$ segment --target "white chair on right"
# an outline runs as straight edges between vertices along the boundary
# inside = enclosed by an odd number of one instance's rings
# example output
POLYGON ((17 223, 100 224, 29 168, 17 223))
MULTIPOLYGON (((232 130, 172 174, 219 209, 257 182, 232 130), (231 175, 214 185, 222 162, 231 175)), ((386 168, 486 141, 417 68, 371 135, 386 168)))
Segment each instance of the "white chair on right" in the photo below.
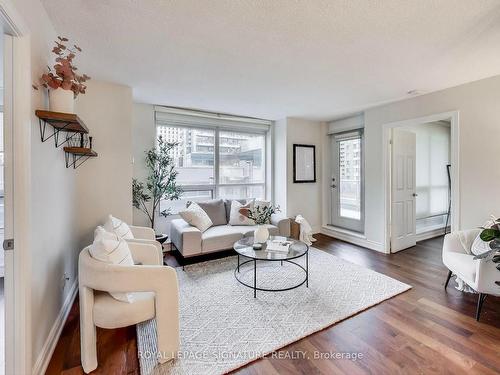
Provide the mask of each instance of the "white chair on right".
POLYGON ((492 256, 481 259, 474 260, 474 255, 464 247, 460 238, 460 234, 464 238, 474 238, 480 233, 481 229, 472 229, 472 230, 460 232, 453 232, 446 235, 444 239, 442 256, 443 262, 449 270, 445 286, 446 290, 450 279, 453 274, 457 276, 478 293, 478 298, 476 312, 476 320, 479 321, 482 306, 487 295, 491 295, 500 296, 500 286, 495 282, 500 281, 500 271, 496 268, 496 264, 491 260, 492 256))

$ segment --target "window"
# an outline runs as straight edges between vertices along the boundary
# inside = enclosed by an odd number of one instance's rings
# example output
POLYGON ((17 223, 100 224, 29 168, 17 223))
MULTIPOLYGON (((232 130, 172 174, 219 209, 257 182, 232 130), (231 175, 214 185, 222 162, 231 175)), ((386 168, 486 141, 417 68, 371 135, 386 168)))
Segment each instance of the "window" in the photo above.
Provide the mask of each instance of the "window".
POLYGON ((266 195, 266 140, 268 127, 252 129, 247 126, 241 126, 241 131, 236 124, 234 127, 220 126, 209 121, 209 125, 185 122, 179 125, 170 120, 167 114, 162 113, 161 120, 157 119, 157 136, 162 136, 166 141, 179 143, 172 153, 178 174, 177 180, 179 185, 185 190, 181 200, 170 202, 164 202, 174 213, 185 207, 187 201, 201 201, 216 198, 234 199, 255 198, 265 199, 266 195))

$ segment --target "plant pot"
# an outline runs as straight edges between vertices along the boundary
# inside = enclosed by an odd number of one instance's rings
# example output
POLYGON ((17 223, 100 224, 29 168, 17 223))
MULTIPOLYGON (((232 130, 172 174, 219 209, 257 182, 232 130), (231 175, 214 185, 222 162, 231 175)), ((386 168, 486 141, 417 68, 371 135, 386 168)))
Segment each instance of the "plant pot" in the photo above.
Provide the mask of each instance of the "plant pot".
POLYGON ((69 90, 59 89, 49 90, 49 110, 53 112, 70 113, 74 113, 74 95, 73 91, 69 90))
POLYGON ((164 234, 155 234, 155 238, 157 242, 158 241, 161 245, 162 244, 168 239, 168 235, 164 234))
POLYGON ((267 226, 263 225, 258 225, 257 229, 254 232, 254 243, 265 243, 269 237, 269 232, 267 226))

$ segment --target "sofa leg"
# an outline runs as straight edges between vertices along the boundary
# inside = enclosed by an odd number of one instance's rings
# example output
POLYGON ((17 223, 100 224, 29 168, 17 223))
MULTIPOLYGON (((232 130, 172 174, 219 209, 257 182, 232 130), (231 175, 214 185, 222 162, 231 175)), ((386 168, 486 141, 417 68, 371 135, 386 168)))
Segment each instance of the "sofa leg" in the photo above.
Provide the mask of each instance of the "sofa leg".
POLYGON ((481 293, 479 293, 478 297, 476 313, 476 321, 479 321, 480 317, 480 315, 484 301, 486 298, 487 294, 481 293))
POLYGON ((449 270, 446 281, 444 288, 445 290, 447 287, 449 282, 452 275, 452 271, 450 270, 449 270))

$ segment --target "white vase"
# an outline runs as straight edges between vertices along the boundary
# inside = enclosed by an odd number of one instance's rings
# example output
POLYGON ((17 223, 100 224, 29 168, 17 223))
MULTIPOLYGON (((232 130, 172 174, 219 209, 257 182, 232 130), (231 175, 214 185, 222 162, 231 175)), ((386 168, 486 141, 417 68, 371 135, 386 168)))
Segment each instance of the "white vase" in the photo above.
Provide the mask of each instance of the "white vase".
POLYGON ((59 89, 49 90, 49 110, 53 112, 74 113, 74 95, 73 91, 69 90, 59 89))
POLYGON ((254 232, 254 243, 265 243, 269 237, 269 232, 267 226, 263 225, 258 225, 257 229, 254 232))

